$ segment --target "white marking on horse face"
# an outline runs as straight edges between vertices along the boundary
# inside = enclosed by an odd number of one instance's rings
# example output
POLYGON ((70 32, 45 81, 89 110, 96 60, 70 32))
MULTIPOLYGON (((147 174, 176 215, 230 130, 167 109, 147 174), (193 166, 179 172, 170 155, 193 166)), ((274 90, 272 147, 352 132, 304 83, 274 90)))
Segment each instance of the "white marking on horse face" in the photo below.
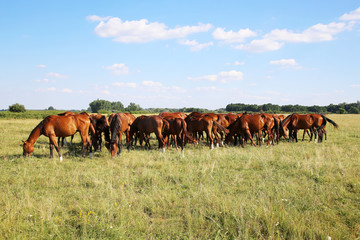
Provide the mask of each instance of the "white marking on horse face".
POLYGON ((61 155, 59 158, 60 162, 64 161, 63 160, 63 157, 61 155))

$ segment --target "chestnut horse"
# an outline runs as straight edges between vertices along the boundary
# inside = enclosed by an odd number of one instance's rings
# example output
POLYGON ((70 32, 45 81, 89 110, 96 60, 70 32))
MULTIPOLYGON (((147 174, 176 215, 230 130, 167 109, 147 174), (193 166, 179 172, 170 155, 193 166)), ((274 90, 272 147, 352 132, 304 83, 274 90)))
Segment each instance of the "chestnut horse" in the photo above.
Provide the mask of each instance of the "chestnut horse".
MULTIPOLYGON (((118 138, 119 154, 121 153, 122 149, 122 135, 124 132, 126 137, 126 141, 127 147, 128 147, 130 143, 129 131, 130 125, 134 122, 133 115, 132 115, 128 113, 114 113, 110 115, 109 118, 110 126, 114 117, 117 116, 117 120, 115 121, 120 121, 121 123, 122 124, 118 127, 117 128, 118 133, 117 134, 118 138)), ((110 151, 110 147, 109 142, 106 142, 106 146, 110 151)), ((112 132, 113 132, 112 128, 111 131, 112 132)))
MULTIPOLYGON (((161 117, 156 115, 148 116, 143 115, 138 117, 137 117, 133 123, 130 128, 130 144, 133 142, 134 136, 135 132, 139 138, 140 144, 142 149, 143 147, 142 143, 144 138, 144 136, 150 149, 151 148, 148 136, 151 134, 149 133, 155 133, 156 136, 159 143, 159 148, 162 148, 163 153, 165 150, 165 141, 163 135, 167 135, 168 127, 169 129, 169 124, 165 119, 161 117)), ((128 145, 128 150, 129 148, 130 145, 128 145)))
POLYGON ((194 112, 192 114, 188 115, 185 119, 185 120, 187 124, 187 130, 193 134, 194 137, 197 132, 201 132, 205 131, 208 140, 210 145, 209 144, 210 149, 214 149, 214 141, 212 133, 213 133, 217 135, 216 129, 214 129, 214 126, 222 131, 223 131, 227 132, 228 130, 219 124, 213 119, 215 118, 204 114, 193 114, 194 112))
MULTIPOLYGON (((44 135, 49 138, 50 148, 50 157, 53 157, 53 147, 54 145, 59 155, 60 163, 62 160, 62 155, 55 137, 65 137, 70 136, 74 134, 79 130, 81 136, 82 142, 82 147, 83 155, 85 158, 86 147, 90 147, 90 157, 92 157, 92 149, 91 144, 88 133, 89 133, 89 128, 92 126, 90 122, 89 116, 86 112, 72 116, 63 116, 51 115, 42 120, 32 131, 26 141, 23 141, 23 157, 29 156, 33 153, 34 149, 34 145, 38 138, 42 135, 44 135)), ((93 126, 90 131, 95 132, 93 126)))
POLYGON ((263 130, 268 134, 268 140, 267 147, 270 143, 271 140, 274 145, 274 136, 272 131, 273 127, 277 133, 279 128, 278 123, 274 117, 269 114, 255 114, 253 115, 245 113, 228 127, 230 133, 226 137, 226 142, 228 143, 232 141, 232 137, 236 134, 241 135, 242 143, 242 147, 246 146, 245 145, 245 137, 251 140, 252 146, 256 146, 255 142, 253 141, 252 134, 256 134, 260 136, 263 130))
POLYGON ((166 139, 171 135, 172 136, 174 141, 176 150, 177 150, 177 141, 180 141, 181 145, 181 149, 182 153, 184 150, 185 140, 188 139, 189 141, 197 143, 197 141, 193 139, 193 138, 187 130, 187 125, 184 119, 180 118, 173 118, 170 116, 164 118, 169 122, 169 129, 167 132, 166 136, 164 136, 166 142, 167 140, 170 141, 170 139, 166 139))
POLYGON ((289 138, 293 138, 297 143, 297 131, 300 129, 307 129, 314 130, 313 132, 315 136, 315 141, 316 143, 316 139, 318 132, 319 134, 319 142, 323 141, 322 140, 323 130, 326 125, 327 122, 329 122, 336 128, 338 128, 338 126, 335 122, 321 114, 297 114, 295 113, 290 115, 285 118, 282 124, 284 128, 289 130, 289 138))
POLYGON ((106 142, 106 146, 109 150, 112 158, 114 158, 116 154, 119 156, 122 150, 122 140, 121 142, 122 127, 123 123, 122 125, 121 115, 119 114, 112 114, 110 120, 110 130, 111 138, 107 141, 106 142))
POLYGON ((110 139, 109 130, 109 123, 105 115, 101 114, 91 114, 90 117, 91 122, 95 129, 95 132, 91 137, 92 146, 94 147, 94 151, 95 151, 99 148, 100 152, 101 151, 102 143, 102 134, 103 132, 105 136, 105 140, 106 140, 110 139))
POLYGON ((185 119, 187 115, 185 113, 179 112, 163 112, 159 114, 159 116, 165 118, 165 119, 169 119, 180 118, 185 119))

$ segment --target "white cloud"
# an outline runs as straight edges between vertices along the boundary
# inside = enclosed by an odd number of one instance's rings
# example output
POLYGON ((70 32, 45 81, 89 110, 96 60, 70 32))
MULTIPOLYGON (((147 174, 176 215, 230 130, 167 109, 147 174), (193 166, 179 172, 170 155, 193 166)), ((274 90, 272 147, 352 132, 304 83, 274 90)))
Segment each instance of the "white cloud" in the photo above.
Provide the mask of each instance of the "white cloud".
POLYGON ((57 81, 55 80, 49 80, 48 78, 44 78, 40 80, 35 80, 35 82, 40 83, 50 83, 48 82, 54 83, 57 81))
POLYGON ((150 22, 146 19, 137 20, 131 21, 123 21, 119 18, 115 17, 107 18, 105 19, 94 15, 87 17, 93 20, 98 19, 96 20, 101 22, 96 26, 94 31, 98 36, 106 38, 113 38, 114 41, 125 43, 140 43, 147 42, 155 40, 161 40, 179 38, 184 38, 189 34, 201 32, 205 32, 212 28, 212 24, 204 24, 200 23, 195 26, 189 26, 177 27, 170 29, 165 24, 156 22, 150 22))
POLYGON ((97 22, 95 21, 105 21, 111 18, 110 16, 106 17, 101 17, 94 15, 90 15, 85 18, 89 21, 97 22))
POLYGON ((143 81, 142 84, 143 86, 148 87, 161 87, 163 86, 162 83, 158 82, 150 81, 143 81))
POLYGON ((125 64, 119 63, 121 64, 114 64, 110 66, 103 66, 102 68, 109 70, 114 74, 117 75, 124 75, 129 73, 129 69, 125 64))
POLYGON ((282 59, 280 60, 276 60, 270 61, 270 64, 275 65, 281 66, 281 68, 289 68, 298 69, 302 69, 302 67, 298 65, 298 64, 295 59, 282 59))
POLYGON ((236 81, 243 80, 243 73, 239 71, 233 70, 227 72, 225 71, 219 72, 218 74, 214 75, 207 75, 199 77, 188 77, 188 80, 197 81, 209 81, 213 82, 218 81, 224 83, 231 81, 236 81))
POLYGON ((110 91, 106 90, 102 90, 101 92, 100 90, 100 93, 106 95, 110 95, 110 91))
POLYGON ((191 51, 199 51, 203 49, 204 48, 211 46, 213 46, 213 42, 201 43, 199 43, 195 40, 189 41, 191 40, 179 40, 179 43, 183 45, 191 46, 191 51))
POLYGON ((340 20, 345 21, 360 20, 360 7, 355 10, 345 14, 340 17, 340 20))
POLYGON ((226 32, 224 29, 225 28, 216 28, 212 34, 215 39, 224 41, 228 43, 237 43, 244 42, 246 38, 253 37, 255 37, 257 34, 249 29, 242 29, 238 30, 240 31, 234 32, 231 30, 226 32))
POLYGON ((134 88, 138 85, 137 84, 132 82, 130 83, 119 82, 116 82, 112 84, 117 87, 121 87, 126 88, 126 87, 130 88, 134 88))
POLYGON ((49 87, 51 88, 42 89, 44 88, 36 89, 37 92, 52 92, 56 91, 56 88, 54 87, 49 87))
POLYGON ((74 91, 71 89, 65 88, 61 90, 61 92, 66 93, 71 93, 74 91))
POLYGON ((252 40, 249 44, 244 44, 231 46, 235 49, 243 50, 251 52, 261 53, 263 52, 279 50, 284 44, 285 43, 279 43, 279 42, 268 39, 260 39, 256 40, 252 40))
POLYGON ((335 35, 345 30, 349 30, 351 28, 351 24, 347 24, 343 22, 335 23, 337 22, 333 22, 328 24, 317 24, 312 26, 300 33, 296 33, 292 31, 285 29, 279 30, 281 29, 273 29, 270 33, 265 35, 263 39, 269 39, 274 41, 295 42, 303 42, 307 43, 314 42, 330 41, 334 39, 334 35, 335 35))
POLYGON ((48 65, 41 64, 39 65, 37 65, 37 67, 42 68, 46 68, 47 66, 48 65))
POLYGON ((60 79, 68 78, 68 76, 57 73, 51 72, 49 73, 47 73, 46 76, 59 78, 60 79))
POLYGON ((239 66, 245 65, 245 61, 240 61, 242 62, 236 61, 233 63, 226 63, 226 65, 230 65, 239 66))
POLYGON ((360 86, 360 84, 354 84, 350 86, 354 88, 359 88, 360 86))
POLYGON ((218 90, 215 86, 211 86, 209 87, 198 87, 194 90, 199 91, 217 91, 218 90))

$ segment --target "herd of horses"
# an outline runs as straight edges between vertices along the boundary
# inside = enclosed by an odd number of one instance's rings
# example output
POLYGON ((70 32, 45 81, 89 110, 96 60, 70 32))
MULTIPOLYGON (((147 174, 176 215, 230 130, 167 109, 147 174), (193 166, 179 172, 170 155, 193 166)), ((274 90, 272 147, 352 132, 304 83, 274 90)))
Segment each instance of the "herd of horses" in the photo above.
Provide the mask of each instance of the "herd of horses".
POLYGON ((30 156, 34 150, 34 144, 42 134, 49 138, 50 152, 50 157, 53 157, 53 147, 57 151, 60 161, 62 161, 61 147, 65 138, 79 132, 81 137, 83 157, 85 157, 87 149, 91 158, 93 151, 101 150, 103 135, 105 140, 105 146, 113 157, 122 153, 122 134, 125 134, 127 149, 136 144, 138 139, 142 149, 144 140, 146 145, 150 150, 150 134, 154 133, 158 141, 158 146, 161 151, 165 151, 166 146, 173 145, 177 148, 179 144, 183 153, 186 142, 196 144, 200 141, 205 141, 204 132, 210 149, 220 146, 236 144, 238 140, 243 148, 248 140, 254 146, 260 145, 267 135, 267 145, 278 143, 281 137, 290 141, 298 141, 297 136, 299 130, 304 129, 303 141, 306 133, 310 136, 310 140, 321 142, 324 136, 326 141, 326 123, 331 123, 335 128, 339 127, 336 123, 322 114, 291 114, 287 116, 275 114, 261 113, 249 114, 245 112, 237 114, 233 113, 222 114, 193 112, 187 115, 181 112, 163 112, 158 115, 147 116, 143 115, 136 118, 131 113, 114 113, 107 117, 101 114, 96 114, 65 112, 60 114, 46 117, 32 130, 27 140, 23 142, 23 157, 30 156))

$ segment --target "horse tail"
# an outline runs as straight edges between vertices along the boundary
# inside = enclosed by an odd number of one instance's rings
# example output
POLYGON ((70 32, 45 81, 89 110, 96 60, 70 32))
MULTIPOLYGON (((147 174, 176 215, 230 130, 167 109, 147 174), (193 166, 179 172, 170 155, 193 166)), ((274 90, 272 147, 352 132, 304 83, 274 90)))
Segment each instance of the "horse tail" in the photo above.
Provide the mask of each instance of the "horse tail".
POLYGON ((274 126, 277 138, 279 135, 279 124, 276 118, 274 117, 273 116, 274 121, 274 125, 276 126, 274 126))
POLYGON ((179 118, 181 122, 181 126, 183 131, 184 131, 186 137, 192 141, 193 143, 195 140, 190 134, 187 130, 187 125, 184 119, 180 118, 179 118))
POLYGON ((226 133, 229 133, 229 130, 221 125, 215 121, 213 121, 214 124, 217 128, 226 133))
POLYGON ((121 120, 118 114, 116 114, 111 120, 110 126, 111 134, 110 143, 112 144, 116 143, 117 138, 118 134, 118 130, 120 129, 122 124, 121 121, 121 120))
POLYGON ((94 134, 95 134, 95 129, 93 121, 93 119, 89 117, 90 123, 90 124, 89 128, 91 133, 94 134))
POLYGON ((337 128, 340 126, 332 120, 328 118, 323 115, 320 115, 324 118, 323 119, 329 122, 336 128, 337 128))
POLYGON ((166 119, 162 118, 163 123, 162 130, 162 134, 165 136, 167 136, 168 130, 169 132, 170 125, 168 121, 166 119))

